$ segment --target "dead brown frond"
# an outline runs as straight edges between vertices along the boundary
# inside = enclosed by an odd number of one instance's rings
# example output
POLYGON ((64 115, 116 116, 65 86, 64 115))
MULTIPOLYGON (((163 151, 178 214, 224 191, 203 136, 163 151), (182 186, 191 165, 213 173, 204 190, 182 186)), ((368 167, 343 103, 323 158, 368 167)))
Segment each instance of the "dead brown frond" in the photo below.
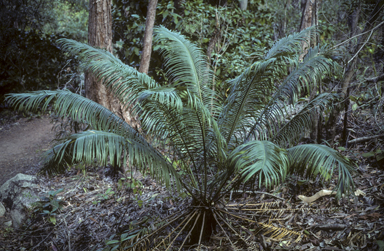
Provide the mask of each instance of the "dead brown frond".
POLYGON ((258 230, 264 232, 264 235, 268 235, 271 234, 270 238, 277 241, 286 240, 288 241, 288 244, 292 238, 297 238, 293 241, 297 243, 302 239, 302 234, 296 231, 286 229, 286 228, 281 227, 277 227, 271 224, 260 223, 258 224, 262 227, 258 230))

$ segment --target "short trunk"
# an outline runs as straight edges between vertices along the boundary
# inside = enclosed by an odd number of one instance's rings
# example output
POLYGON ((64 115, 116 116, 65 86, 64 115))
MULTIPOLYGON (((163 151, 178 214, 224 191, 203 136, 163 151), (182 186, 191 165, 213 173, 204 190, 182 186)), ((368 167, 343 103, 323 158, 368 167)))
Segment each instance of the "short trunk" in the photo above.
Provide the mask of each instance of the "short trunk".
POLYGON ((201 210, 200 216, 197 221, 195 225, 194 226, 195 220, 195 219, 191 220, 191 228, 193 227, 190 238, 189 243, 191 245, 193 245, 199 243, 201 237, 201 243, 207 243, 210 239, 216 227, 216 223, 215 219, 211 210, 207 209, 208 210, 201 210))

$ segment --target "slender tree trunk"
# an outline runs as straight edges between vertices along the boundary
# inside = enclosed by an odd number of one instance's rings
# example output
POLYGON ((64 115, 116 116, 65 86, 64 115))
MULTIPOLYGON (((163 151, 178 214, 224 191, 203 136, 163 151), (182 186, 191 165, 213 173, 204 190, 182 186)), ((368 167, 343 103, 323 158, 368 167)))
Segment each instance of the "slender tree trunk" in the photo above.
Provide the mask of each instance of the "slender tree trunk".
POLYGON ((144 39, 143 48, 140 65, 139 71, 147 74, 149 68, 151 55, 152 47, 153 30, 156 14, 157 0, 150 0, 148 7, 146 22, 146 25, 144 39))
POLYGON ((210 67, 211 61, 211 55, 218 41, 220 40, 221 36, 220 23, 218 13, 216 13, 215 17, 216 25, 215 30, 213 33, 208 45, 207 52, 207 57, 208 67, 210 67))
POLYGON ((346 66, 346 69, 342 85, 341 93, 343 98, 345 99, 344 103, 344 107, 345 111, 343 124, 344 124, 343 136, 342 139, 345 143, 347 139, 346 127, 347 129, 348 111, 349 101, 348 96, 349 92, 350 84, 353 78, 355 71, 355 67, 357 60, 357 54, 360 50, 360 48, 365 40, 369 39, 370 33, 367 31, 371 30, 374 26, 374 24, 377 20, 382 15, 383 11, 384 4, 384 0, 377 0, 376 5, 370 16, 370 17, 366 24, 362 33, 366 32, 364 35, 360 36, 356 45, 353 50, 353 59, 348 62, 346 66))
MULTIPOLYGON (((302 3, 302 17, 300 27, 300 31, 301 31, 315 25, 317 28, 318 22, 317 12, 318 8, 318 0, 302 0, 301 5, 302 3)), ((319 125, 320 118, 319 120, 320 113, 318 116, 317 113, 314 117, 312 129, 310 133, 310 138, 314 140, 318 144, 318 135, 322 133, 318 131, 321 127, 319 125)), ((308 49, 311 45, 317 45, 317 38, 311 42, 311 33, 306 41, 302 43, 302 54, 300 55, 300 59, 303 59, 307 53, 308 49)), ((310 98, 311 102, 316 96, 319 87, 319 92, 320 92, 320 83, 314 83, 313 88, 310 94, 310 98)))
MULTIPOLYGON (((348 25, 350 29, 350 37, 352 37, 356 35, 357 34, 357 30, 358 26, 357 27, 359 16, 360 16, 360 12, 361 6, 358 6, 348 18, 348 25)), ((349 47, 350 52, 353 48, 353 40, 351 40, 349 46, 349 47)))
MULTIPOLYGON (((89 45, 98 48, 102 48, 112 53, 112 27, 111 4, 111 0, 89 0, 89 15, 88 38, 89 45)), ((85 89, 86 97, 102 105, 122 118, 133 127, 139 128, 139 125, 137 121, 120 103, 106 87, 90 73, 85 73, 85 89)))
MULTIPOLYGON (((302 12, 302 16, 299 31, 301 31, 312 26, 313 14, 313 5, 312 0, 302 0, 301 4, 302 12)), ((306 54, 310 45, 311 41, 310 40, 310 35, 307 40, 302 42, 302 53, 300 56, 300 60, 302 60, 306 54)))

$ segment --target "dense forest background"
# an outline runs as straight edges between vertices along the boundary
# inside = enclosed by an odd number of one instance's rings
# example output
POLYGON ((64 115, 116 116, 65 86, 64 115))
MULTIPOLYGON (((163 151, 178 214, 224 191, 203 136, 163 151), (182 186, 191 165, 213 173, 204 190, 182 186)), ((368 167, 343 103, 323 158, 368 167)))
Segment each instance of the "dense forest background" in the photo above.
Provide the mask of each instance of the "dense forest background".
MULTIPOLYGON (((253 1, 244 1, 243 8, 239 1, 158 1, 155 25, 163 25, 172 30, 178 31, 203 49, 215 75, 214 83, 217 89, 225 96, 228 89, 226 80, 234 78, 255 61, 280 38, 301 30, 305 16, 306 1, 253 1)), ((42 0, 26 1, 20 0, 12 1, 2 0, 1 5, 1 61, 0 85, 1 89, 1 106, 6 106, 3 102, 5 93, 49 89, 60 89, 65 88, 79 93, 84 90, 84 75, 78 67, 78 62, 61 50, 57 44, 59 38, 70 38, 82 42, 88 42, 88 1, 73 0, 69 1, 53 1, 42 0)), ((380 117, 382 106, 382 94, 384 39, 383 16, 380 11, 368 31, 367 24, 377 3, 373 1, 334 1, 330 2, 314 1, 314 8, 311 12, 310 25, 316 25, 316 39, 311 43, 338 49, 338 55, 333 56, 344 68, 344 72, 339 76, 324 80, 317 92, 325 91, 346 92, 343 84, 348 70, 353 76, 348 81, 348 93, 347 108, 340 108, 341 116, 348 113, 358 114, 368 107, 376 119, 380 117)), ((139 68, 145 30, 148 1, 117 1, 112 1, 113 53, 126 64, 139 68)), ((154 47, 148 74, 158 81, 167 82, 161 67, 160 53, 154 47)), ((382 134, 381 127, 377 123, 367 133, 372 136, 382 134)), ((354 133, 347 130, 348 125, 344 124, 342 135, 345 143, 349 133, 354 133)), ((335 119, 331 116, 327 127, 320 129, 330 131, 330 127, 335 126, 335 119)), ((315 127, 317 136, 312 135, 312 139, 322 141, 322 136, 315 127)), ((333 140, 336 135, 333 131, 326 140, 333 140)), ((328 121, 326 117, 321 123, 326 125, 328 121)))
MULTIPOLYGON (((104 250, 115 250, 131 242, 132 247, 160 244, 169 228, 175 236, 166 245, 193 247, 203 242, 211 244, 220 250, 221 241, 230 247, 259 243, 258 250, 271 250, 292 242, 276 243, 287 236, 306 236, 301 248, 322 246, 322 237, 333 251, 360 247, 364 250, 384 249, 383 235, 374 225, 383 221, 382 210, 378 205, 383 202, 384 128, 384 0, 174 0, 103 0, 92 2, 85 0, 0 0, 0 125, 8 123, 6 117, 15 114, 14 107, 40 111, 48 108, 61 133, 55 134, 60 143, 46 153, 51 156, 42 170, 47 173, 66 171, 63 176, 41 178, 53 188, 35 210, 42 216, 33 218, 21 233, 28 237, 23 245, 61 247, 66 250, 85 250, 90 246, 104 250), (232 214, 227 210, 244 210, 246 203, 255 206, 254 202, 264 202, 259 210, 288 210, 272 215, 277 218, 292 209, 305 212, 301 219, 285 215, 278 228, 262 214, 263 223, 246 221, 247 213, 232 214), (184 46, 196 54, 203 53, 204 60, 190 56, 202 84, 197 88, 201 95, 185 93, 193 81, 184 81, 188 72, 180 55, 168 51, 173 46, 182 51, 184 46), (326 220, 325 211, 305 211, 300 200, 310 207, 315 200, 327 195, 336 195, 337 200, 330 199, 315 203, 317 210, 328 210, 342 201, 338 214, 344 221, 312 228, 312 212, 318 223, 326 220), (268 242, 253 233, 256 223, 269 233, 268 242), (172 214, 175 218, 168 222, 153 223, 156 216, 160 219, 172 214), (252 239, 233 244, 230 239, 248 235, 252 239), (265 169, 257 165, 261 152, 265 153, 265 169), (63 213, 66 209, 76 211, 67 223, 63 213), (126 76, 130 87, 120 88, 122 76, 126 76), (39 224, 44 227, 38 237, 33 234, 39 224), (365 227, 348 228, 358 220, 365 227), (292 223, 301 233, 288 229, 282 230, 292 223), (313 201, 299 194, 313 195, 318 189, 313 201), (50 237, 51 243, 42 243, 55 231, 57 237, 50 237), (334 191, 324 190, 330 180, 334 191), (332 231, 337 231, 340 241, 333 239, 332 231), (307 180, 310 175, 323 177, 312 181, 307 180), (134 175, 133 166, 138 166, 141 173, 134 175), (97 142, 87 149, 86 140, 97 142), (100 233, 96 233, 94 223, 100 224, 100 233), (139 146, 126 147, 128 143, 136 142, 139 146), (356 195, 354 200, 344 195, 348 193, 356 195), (265 85, 265 90, 256 84, 258 80, 265 85), (111 143, 115 133, 122 135, 111 143), (57 194, 71 202, 57 199, 57 194), (69 229, 78 236, 71 238, 69 229), (47 103, 57 99, 57 105, 47 103), (123 167, 127 162, 126 155, 131 166, 123 167), (244 105, 237 101, 244 97, 244 105), (99 138, 91 138, 96 131, 99 138), (74 188, 65 190, 70 183, 74 188)), ((2 230, 5 234, 11 235, 12 231, 2 230)))

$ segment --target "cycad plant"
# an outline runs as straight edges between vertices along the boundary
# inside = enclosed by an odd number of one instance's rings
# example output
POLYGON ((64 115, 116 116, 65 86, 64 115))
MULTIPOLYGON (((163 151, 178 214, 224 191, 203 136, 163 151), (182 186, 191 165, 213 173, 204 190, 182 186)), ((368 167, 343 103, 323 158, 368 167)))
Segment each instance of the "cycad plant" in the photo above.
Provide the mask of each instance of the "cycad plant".
MULTIPOLYGON (((269 188, 283 182, 288 173, 297 172, 313 177, 320 176, 327 180, 338 174, 336 189, 338 197, 351 191, 354 186, 351 174, 354 168, 352 163, 333 149, 323 145, 309 144, 296 145, 306 129, 310 128, 313 116, 321 114, 324 109, 337 99, 337 94, 323 93, 306 103, 295 116, 288 116, 290 107, 296 104, 303 91, 309 92, 323 76, 333 71, 338 65, 331 60, 328 51, 320 47, 311 48, 300 63, 299 56, 302 41, 306 40, 310 31, 306 30, 279 40, 262 58, 255 62, 238 77, 229 81, 230 88, 227 99, 220 98, 212 89, 212 74, 200 49, 177 32, 173 32, 163 27, 157 27, 153 39, 161 49, 168 82, 161 85, 148 76, 125 64, 108 52, 71 40, 63 39, 59 41, 64 50, 80 58, 85 69, 96 75, 133 114, 140 118, 142 130, 146 135, 141 135, 123 120, 102 106, 84 97, 65 90, 35 92, 9 95, 6 101, 20 109, 51 109, 60 116, 67 116, 76 121, 88 124, 90 129, 65 138, 47 153, 47 161, 43 170, 49 172, 64 171, 67 166, 77 162, 95 165, 95 160, 102 164, 122 165, 127 162, 132 166, 149 173, 156 179, 175 191, 181 191, 191 197, 188 211, 179 213, 156 231, 173 224, 173 237, 169 236, 169 248, 177 242, 181 248, 186 242, 200 244, 208 240, 213 231, 236 231, 223 215, 226 211, 223 197, 241 186, 247 189, 269 188), (167 141, 168 156, 163 155, 154 144, 167 141), (151 141, 146 140, 150 134, 151 141)), ((133 246, 141 241, 148 245, 156 245, 147 235, 138 240, 133 246)))

